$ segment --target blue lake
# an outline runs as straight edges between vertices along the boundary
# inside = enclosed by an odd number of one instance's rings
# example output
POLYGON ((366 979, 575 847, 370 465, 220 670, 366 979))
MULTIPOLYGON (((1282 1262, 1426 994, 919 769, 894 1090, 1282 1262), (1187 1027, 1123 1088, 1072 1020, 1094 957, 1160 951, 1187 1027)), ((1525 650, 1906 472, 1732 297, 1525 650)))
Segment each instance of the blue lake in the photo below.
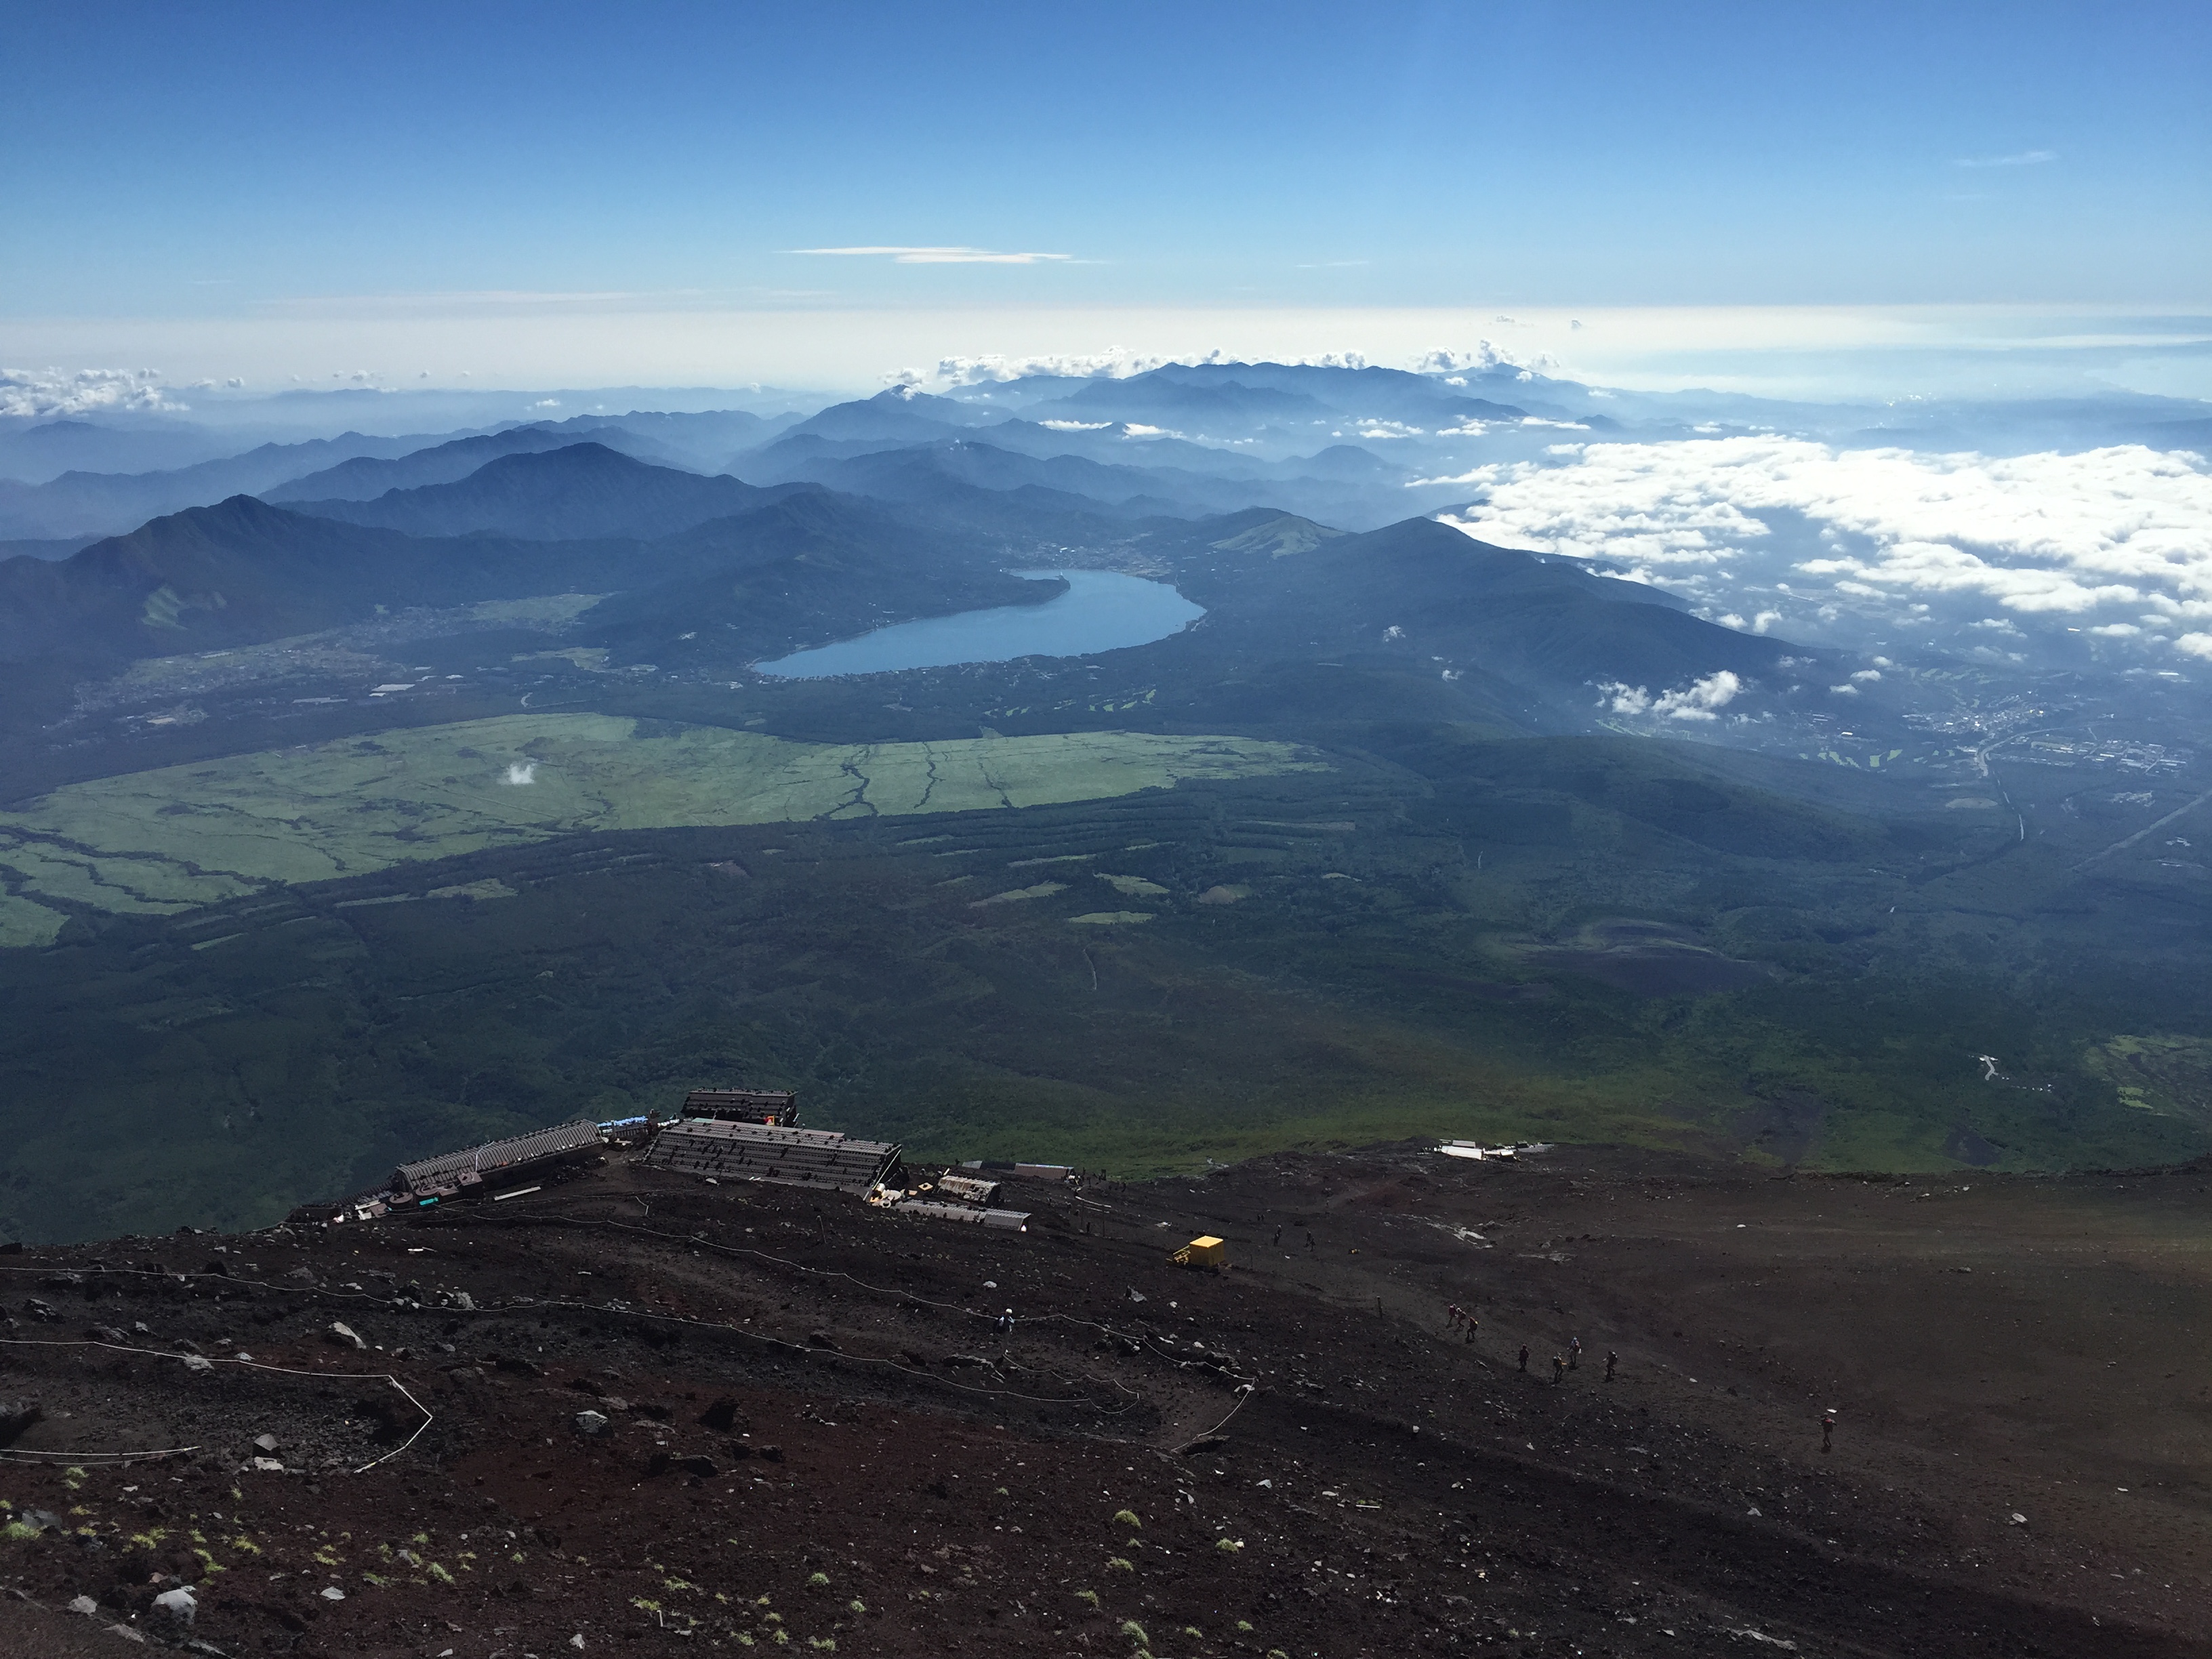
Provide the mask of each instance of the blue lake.
POLYGON ((1204 611, 1164 583, 1113 572, 1075 569, 1017 572, 1025 579, 1060 577, 1070 584, 1066 592, 1041 605, 1000 607, 905 623, 756 665, 757 672, 780 678, 817 678, 1004 660, 1032 655, 1070 657, 1144 644, 1170 635, 1203 615, 1204 611))

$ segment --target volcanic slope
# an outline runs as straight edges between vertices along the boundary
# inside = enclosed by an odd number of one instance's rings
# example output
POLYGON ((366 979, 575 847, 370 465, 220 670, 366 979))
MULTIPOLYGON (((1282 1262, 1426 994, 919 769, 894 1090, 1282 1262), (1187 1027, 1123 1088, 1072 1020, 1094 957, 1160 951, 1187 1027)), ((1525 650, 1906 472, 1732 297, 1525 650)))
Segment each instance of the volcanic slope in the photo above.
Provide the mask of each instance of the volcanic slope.
POLYGON ((191 1638, 225 1654, 380 1656, 772 1647, 850 1655, 1400 1656, 1413 1653, 2173 1656, 2212 1654, 2203 1554, 2205 1387, 2175 1344, 2211 1316, 2203 1167, 2154 1176, 1947 1182, 1791 1179, 1594 1149, 1468 1165, 1408 1146, 1258 1162, 1155 1187, 1012 1182, 1026 1233, 955 1227, 786 1187, 708 1185, 620 1162, 504 1204, 388 1223, 39 1249, 6 1259, 5 1398, 40 1408, 9 1447, 0 1584, 0 1644, 43 1653, 46 1629, 128 1650, 106 1626, 172 1639, 154 1597, 183 1582, 198 1600, 191 1638), (1228 1239, 1226 1273, 1177 1270, 1167 1251, 1200 1230, 1228 1239))

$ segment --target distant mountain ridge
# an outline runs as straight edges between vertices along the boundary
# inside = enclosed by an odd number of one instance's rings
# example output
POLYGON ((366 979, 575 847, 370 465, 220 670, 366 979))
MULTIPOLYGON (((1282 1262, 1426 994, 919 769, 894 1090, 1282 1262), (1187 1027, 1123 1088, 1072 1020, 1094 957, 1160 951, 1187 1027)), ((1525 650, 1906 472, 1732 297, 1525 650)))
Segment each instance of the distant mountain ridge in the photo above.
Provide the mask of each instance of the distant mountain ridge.
POLYGON ((349 432, 336 438, 292 444, 264 444, 242 453, 167 471, 142 473, 68 471, 42 484, 29 485, 0 478, 0 539, 52 539, 121 533, 159 515, 243 494, 259 494, 311 470, 362 457, 396 457, 435 441, 419 436, 379 438, 349 432))
MULTIPOLYGON (((459 482, 490 461, 509 454, 541 453, 574 446, 581 440, 579 432, 543 425, 530 425, 460 438, 394 457, 360 456, 290 480, 259 493, 265 501, 282 505, 330 501, 370 501, 392 491, 459 482)), ((628 453, 617 428, 592 427, 593 441, 628 453)))
POLYGON ((750 509, 767 498, 764 491, 728 476, 708 477, 643 463, 594 441, 546 451, 501 454, 454 481, 392 490, 370 501, 325 500, 296 503, 299 511, 326 519, 432 537, 488 532, 538 540, 586 539, 609 537, 656 538, 750 509))

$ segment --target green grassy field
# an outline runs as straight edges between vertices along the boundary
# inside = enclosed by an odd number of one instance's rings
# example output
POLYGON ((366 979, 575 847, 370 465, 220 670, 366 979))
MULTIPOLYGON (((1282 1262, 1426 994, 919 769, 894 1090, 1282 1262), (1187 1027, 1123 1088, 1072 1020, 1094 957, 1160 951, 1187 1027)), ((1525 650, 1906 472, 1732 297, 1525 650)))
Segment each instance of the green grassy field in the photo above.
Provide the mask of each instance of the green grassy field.
POLYGON ((1323 763, 1296 744, 1242 738, 1097 732, 936 742, 837 744, 794 743, 748 732, 596 714, 549 714, 470 721, 182 765, 64 787, 19 812, 0 814, 0 863, 11 892, 0 911, 0 945, 50 943, 71 903, 112 912, 170 914, 272 885, 327 880, 410 863, 591 832, 972 811, 1114 798, 1192 780, 1220 780, 1322 769, 1323 763))

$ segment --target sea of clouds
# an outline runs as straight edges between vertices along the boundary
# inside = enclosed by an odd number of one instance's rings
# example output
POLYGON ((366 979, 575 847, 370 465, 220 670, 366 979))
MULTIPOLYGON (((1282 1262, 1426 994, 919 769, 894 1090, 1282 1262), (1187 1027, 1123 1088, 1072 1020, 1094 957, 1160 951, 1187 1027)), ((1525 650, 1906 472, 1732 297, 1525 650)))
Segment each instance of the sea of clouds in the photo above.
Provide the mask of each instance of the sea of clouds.
POLYGON ((1477 499, 1445 520, 1484 541, 1591 560, 1680 593, 1714 620, 1753 631, 1835 623, 1839 638, 1858 630, 2071 629, 2118 649, 2212 658, 2212 471, 2201 454, 2131 446, 2014 456, 1838 447, 1799 437, 1752 435, 1702 441, 1556 445, 1542 460, 1496 464, 1418 483, 1468 485, 1477 499))

